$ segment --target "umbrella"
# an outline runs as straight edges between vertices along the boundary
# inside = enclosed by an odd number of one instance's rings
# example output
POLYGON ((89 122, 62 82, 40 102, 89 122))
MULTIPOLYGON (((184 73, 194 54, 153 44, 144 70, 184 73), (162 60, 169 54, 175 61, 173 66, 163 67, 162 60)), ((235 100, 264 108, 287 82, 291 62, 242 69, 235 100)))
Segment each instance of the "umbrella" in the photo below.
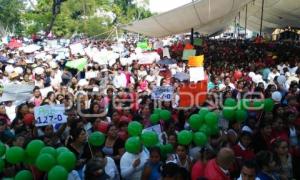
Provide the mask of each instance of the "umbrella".
POLYGON ((176 75, 175 73, 173 77, 181 81, 189 80, 190 78, 188 74, 181 72, 176 72, 176 75))
POLYGON ((7 57, 1 56, 0 57, 0 62, 5 62, 9 59, 7 57))
POLYGON ((176 60, 172 59, 165 58, 167 59, 163 59, 157 62, 157 63, 161 65, 165 65, 176 64, 177 63, 176 60))

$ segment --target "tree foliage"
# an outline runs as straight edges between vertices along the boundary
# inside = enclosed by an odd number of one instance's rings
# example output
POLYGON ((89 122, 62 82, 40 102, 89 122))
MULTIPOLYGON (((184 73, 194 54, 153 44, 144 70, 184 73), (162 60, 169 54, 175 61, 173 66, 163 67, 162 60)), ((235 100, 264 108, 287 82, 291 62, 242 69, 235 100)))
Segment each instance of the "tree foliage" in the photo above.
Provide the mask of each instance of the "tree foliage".
POLYGON ((24 8, 22 0, 0 0, 0 26, 3 26, 3 28, 7 28, 12 31, 19 32, 21 31, 21 26, 20 15, 24 8))
MULTIPOLYGON (((29 10, 22 14, 22 21, 24 25, 23 29, 24 33, 28 35, 42 31, 46 32, 50 30, 57 36, 70 36, 75 33, 82 33, 88 36, 94 36, 110 30, 115 26, 121 24, 126 24, 132 21, 145 18, 151 16, 151 12, 143 7, 139 7, 130 0, 60 0, 39 0, 34 10, 29 10), (53 9, 53 4, 59 1, 61 1, 57 9, 53 9), (105 12, 114 14, 113 17, 104 14, 105 12), (97 15, 100 10, 103 14, 97 15)), ((1 2, 6 0, 0 0, 1 2)))

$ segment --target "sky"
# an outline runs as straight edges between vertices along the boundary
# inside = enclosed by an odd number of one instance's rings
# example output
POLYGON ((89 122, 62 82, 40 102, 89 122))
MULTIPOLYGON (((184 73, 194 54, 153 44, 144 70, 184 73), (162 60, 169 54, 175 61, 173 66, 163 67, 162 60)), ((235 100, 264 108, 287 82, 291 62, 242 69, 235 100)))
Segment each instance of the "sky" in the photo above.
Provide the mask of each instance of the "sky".
POLYGON ((149 0, 149 7, 151 12, 153 12, 160 13, 165 12, 178 7, 189 3, 193 1, 191 0, 149 0))

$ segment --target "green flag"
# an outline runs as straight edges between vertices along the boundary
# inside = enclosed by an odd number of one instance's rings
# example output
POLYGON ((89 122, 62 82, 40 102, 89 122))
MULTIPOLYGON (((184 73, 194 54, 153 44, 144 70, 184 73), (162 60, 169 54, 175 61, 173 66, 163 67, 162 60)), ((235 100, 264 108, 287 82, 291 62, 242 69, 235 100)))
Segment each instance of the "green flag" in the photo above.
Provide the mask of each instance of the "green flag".
POLYGON ((79 71, 83 71, 83 70, 87 64, 87 59, 85 58, 81 58, 83 59, 72 60, 74 61, 68 61, 65 66, 70 68, 77 69, 79 71))
POLYGON ((142 48, 140 49, 146 50, 148 47, 148 43, 146 42, 138 42, 137 45, 137 47, 142 48))
POLYGON ((197 46, 202 46, 203 43, 201 38, 196 38, 194 41, 194 45, 197 46))

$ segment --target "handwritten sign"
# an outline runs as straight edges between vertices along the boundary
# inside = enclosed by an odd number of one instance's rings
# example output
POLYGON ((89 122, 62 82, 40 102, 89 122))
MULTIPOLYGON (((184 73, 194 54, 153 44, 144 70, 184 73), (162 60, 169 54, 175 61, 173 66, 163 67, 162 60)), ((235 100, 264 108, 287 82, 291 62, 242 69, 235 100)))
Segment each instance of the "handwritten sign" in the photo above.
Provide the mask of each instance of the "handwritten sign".
POLYGON ((167 101, 172 100, 173 96, 173 87, 169 86, 155 86, 152 93, 152 99, 158 100, 156 99, 158 99, 166 101, 167 99, 167 101))
POLYGON ((37 127, 49 125, 65 123, 67 122, 67 117, 64 115, 65 109, 63 105, 57 105, 53 106, 49 105, 45 105, 43 106, 35 107, 34 110, 35 120, 35 124, 37 127))
POLYGON ((154 132, 158 135, 160 135, 162 132, 160 124, 156 124, 158 125, 151 126, 147 128, 143 129, 142 133, 149 131, 153 131, 154 132))

